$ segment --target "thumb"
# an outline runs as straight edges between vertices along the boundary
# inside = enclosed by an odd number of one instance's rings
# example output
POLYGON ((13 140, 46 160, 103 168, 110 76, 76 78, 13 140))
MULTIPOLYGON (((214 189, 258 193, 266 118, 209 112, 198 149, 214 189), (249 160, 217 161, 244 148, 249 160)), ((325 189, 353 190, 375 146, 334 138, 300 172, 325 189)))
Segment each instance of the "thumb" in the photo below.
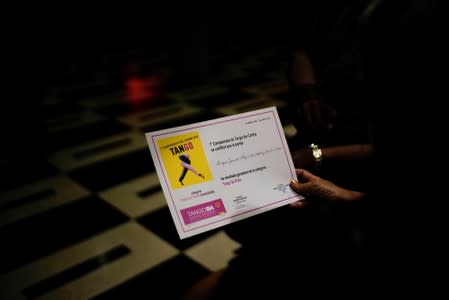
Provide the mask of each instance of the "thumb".
POLYGON ((309 195, 311 190, 311 186, 312 184, 308 182, 306 183, 299 183, 299 182, 295 180, 291 180, 290 185, 291 189, 300 195, 304 196, 305 197, 309 195))

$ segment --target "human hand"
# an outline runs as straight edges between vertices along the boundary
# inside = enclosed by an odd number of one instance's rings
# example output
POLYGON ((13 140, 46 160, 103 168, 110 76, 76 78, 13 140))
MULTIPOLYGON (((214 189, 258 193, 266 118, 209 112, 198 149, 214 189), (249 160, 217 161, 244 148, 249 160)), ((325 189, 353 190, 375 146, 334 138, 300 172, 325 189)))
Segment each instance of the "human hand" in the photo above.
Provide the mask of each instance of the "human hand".
POLYGON ((321 178, 303 169, 296 169, 296 173, 299 181, 291 180, 290 187, 297 193, 305 197, 305 199, 295 202, 290 205, 293 207, 302 207, 314 199, 332 202, 344 202, 357 201, 363 198, 364 194, 360 192, 348 190, 338 186, 327 180, 321 178))

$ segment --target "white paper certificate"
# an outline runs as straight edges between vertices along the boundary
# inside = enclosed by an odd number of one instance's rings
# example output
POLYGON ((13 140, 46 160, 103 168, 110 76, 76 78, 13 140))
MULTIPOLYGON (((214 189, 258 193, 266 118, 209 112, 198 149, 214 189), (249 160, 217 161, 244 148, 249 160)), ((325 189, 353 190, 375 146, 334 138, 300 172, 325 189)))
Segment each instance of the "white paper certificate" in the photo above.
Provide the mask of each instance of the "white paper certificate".
POLYGON ((271 107, 250 112, 174 128, 151 132, 145 134, 161 185, 177 230, 181 239, 191 236, 256 215, 301 199, 302 197, 293 192, 288 185, 292 178, 296 178, 295 170, 276 107, 271 107))

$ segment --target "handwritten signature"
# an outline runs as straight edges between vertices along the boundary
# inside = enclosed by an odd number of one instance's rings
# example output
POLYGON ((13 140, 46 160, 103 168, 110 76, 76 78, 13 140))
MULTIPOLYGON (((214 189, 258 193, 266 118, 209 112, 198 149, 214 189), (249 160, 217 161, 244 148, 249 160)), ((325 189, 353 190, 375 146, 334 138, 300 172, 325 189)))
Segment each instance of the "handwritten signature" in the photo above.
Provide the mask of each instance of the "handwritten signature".
POLYGON ((231 158, 231 157, 226 160, 217 160, 216 165, 219 166, 231 165, 232 163, 245 160, 251 159, 256 157, 260 157, 271 153, 274 152, 282 150, 282 147, 276 147, 274 148, 273 148, 248 154, 244 153, 239 156, 231 158))

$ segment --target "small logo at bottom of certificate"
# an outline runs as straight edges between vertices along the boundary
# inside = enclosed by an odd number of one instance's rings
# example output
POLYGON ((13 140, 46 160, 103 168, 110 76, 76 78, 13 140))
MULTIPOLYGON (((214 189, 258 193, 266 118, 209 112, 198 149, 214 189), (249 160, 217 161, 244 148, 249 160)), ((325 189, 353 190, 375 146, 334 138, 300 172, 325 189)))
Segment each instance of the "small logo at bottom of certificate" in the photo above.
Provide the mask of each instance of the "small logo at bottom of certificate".
POLYGON ((185 224, 189 224, 193 223, 209 218, 219 215, 224 215, 226 212, 225 208, 221 199, 217 199, 212 201, 207 202, 187 208, 181 210, 181 214, 185 224))

